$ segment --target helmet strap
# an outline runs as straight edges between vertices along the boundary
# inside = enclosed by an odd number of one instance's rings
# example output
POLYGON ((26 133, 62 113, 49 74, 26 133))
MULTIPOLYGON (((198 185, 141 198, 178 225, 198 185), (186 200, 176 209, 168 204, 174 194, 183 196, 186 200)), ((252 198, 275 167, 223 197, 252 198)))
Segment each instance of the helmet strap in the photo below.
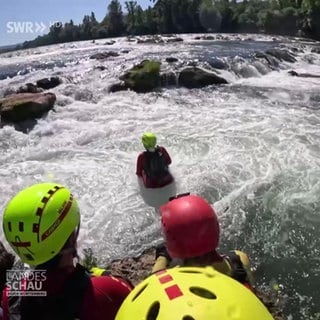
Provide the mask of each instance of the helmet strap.
POLYGON ((71 266, 71 265, 76 266, 78 260, 77 245, 77 239, 79 234, 80 226, 80 224, 75 231, 71 234, 63 248, 60 252, 59 254, 61 257, 60 267, 62 267, 62 269, 65 265, 66 267, 71 266))
POLYGON ((81 225, 79 225, 70 236, 61 250, 57 255, 50 260, 45 263, 38 266, 37 265, 37 269, 42 269, 49 270, 61 268, 68 268, 73 267, 75 266, 74 261, 74 260, 78 258, 77 249, 77 240, 79 232, 80 226, 81 225))

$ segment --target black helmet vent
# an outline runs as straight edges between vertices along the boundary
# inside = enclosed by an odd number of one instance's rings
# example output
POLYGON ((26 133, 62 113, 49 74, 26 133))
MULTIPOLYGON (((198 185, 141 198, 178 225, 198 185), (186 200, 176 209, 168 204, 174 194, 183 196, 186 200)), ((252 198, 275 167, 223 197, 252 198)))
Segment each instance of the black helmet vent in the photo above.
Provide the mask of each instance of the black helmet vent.
POLYGON ((148 284, 147 284, 143 286, 136 294, 132 299, 132 302, 135 301, 146 288, 148 284))
POLYGON ((160 303, 157 301, 153 303, 149 310, 147 315, 146 320, 156 320, 158 316, 160 308, 160 303))
POLYGON ((192 294, 193 292, 193 294, 206 299, 209 299, 214 300, 212 299, 217 299, 217 296, 215 294, 208 290, 203 288, 197 287, 192 287, 189 289, 192 294))

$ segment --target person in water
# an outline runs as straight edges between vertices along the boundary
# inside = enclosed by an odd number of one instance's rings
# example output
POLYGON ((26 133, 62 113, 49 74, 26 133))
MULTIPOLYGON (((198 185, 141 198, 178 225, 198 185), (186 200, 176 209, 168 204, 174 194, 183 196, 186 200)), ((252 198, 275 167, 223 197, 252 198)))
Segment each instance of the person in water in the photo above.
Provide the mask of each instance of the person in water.
POLYGON ((142 135, 142 144, 146 150, 139 155, 137 160, 136 171, 137 176, 142 178, 144 185, 148 188, 159 188, 165 186, 169 184, 174 180, 172 176, 169 171, 169 166, 171 163, 171 159, 167 151, 164 147, 157 145, 157 140, 156 135, 150 132, 147 132, 142 135))
POLYGON ((171 263, 173 263, 172 259, 176 259, 176 264, 184 266, 212 266, 217 270, 239 281, 252 290, 252 275, 248 256, 243 252, 236 250, 226 254, 222 254, 217 251, 219 240, 220 231, 218 219, 216 213, 207 201, 199 196, 187 193, 173 197, 165 204, 160 207, 162 229, 165 240, 165 245, 158 246, 156 250, 156 260, 152 272, 156 272, 167 267, 171 263))
POLYGON ((152 275, 137 285, 131 293, 127 297, 117 313, 116 320, 149 320, 153 319, 162 320, 174 319, 185 320, 228 320, 232 319, 243 320, 273 320, 272 316, 260 300, 253 293, 238 282, 231 278, 217 271, 211 267, 199 268, 201 267, 183 267, 177 268, 165 269, 152 275))
POLYGON ((4 319, 3 318, 2 301, 2 293, 6 286, 6 275, 7 271, 11 269, 13 267, 15 259, 14 255, 13 255, 7 251, 1 242, 0 243, 0 320, 4 319))
MULTIPOLYGON (((12 297, 9 284, 3 292, 3 315, 4 320, 12 319, 33 320, 81 319, 86 320, 113 320, 121 304, 132 289, 132 287, 125 279, 111 275, 93 276, 81 265, 77 261, 77 241, 80 225, 80 211, 76 200, 68 189, 60 184, 50 183, 39 183, 31 186, 21 191, 8 202, 3 215, 3 227, 5 238, 22 261, 34 268, 31 272, 43 272, 41 288, 47 295, 39 297, 32 296, 12 297)), ((29 277, 21 280, 21 287, 27 287, 31 281, 29 277)))

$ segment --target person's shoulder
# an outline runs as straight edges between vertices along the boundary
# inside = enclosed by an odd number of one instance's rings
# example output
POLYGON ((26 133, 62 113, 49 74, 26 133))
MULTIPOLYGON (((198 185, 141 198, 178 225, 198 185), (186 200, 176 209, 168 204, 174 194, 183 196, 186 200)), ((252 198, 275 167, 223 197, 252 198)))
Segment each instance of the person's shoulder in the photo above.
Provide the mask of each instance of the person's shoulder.
POLYGON ((158 150, 162 152, 166 152, 167 154, 167 151, 165 147, 163 146, 158 146, 158 150))
POLYGON ((138 159, 143 158, 145 155, 145 151, 141 152, 138 156, 138 159))
POLYGON ((122 279, 111 276, 93 276, 90 278, 91 282, 90 285, 86 292, 83 307, 83 319, 88 320, 110 320, 115 318, 117 312, 124 300, 130 292, 132 288, 127 282, 122 279))
POLYGON ((106 293, 109 295, 127 295, 132 289, 132 288, 124 279, 116 277, 109 275, 101 275, 103 276, 99 276, 91 277, 91 281, 92 287, 98 294, 101 293, 106 293))

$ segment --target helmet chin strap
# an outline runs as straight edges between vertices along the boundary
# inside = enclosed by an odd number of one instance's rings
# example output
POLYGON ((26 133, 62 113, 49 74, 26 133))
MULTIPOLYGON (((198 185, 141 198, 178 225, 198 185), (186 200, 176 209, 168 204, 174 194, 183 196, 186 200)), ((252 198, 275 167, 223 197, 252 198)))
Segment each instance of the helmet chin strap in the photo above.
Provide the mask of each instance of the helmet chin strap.
POLYGON ((77 244, 77 239, 79 234, 80 226, 79 224, 77 228, 73 233, 72 233, 67 242, 59 254, 60 258, 60 265, 67 266, 72 264, 75 267, 78 261, 77 244))
POLYGON ((147 151, 151 152, 155 152, 155 148, 146 148, 147 151))

